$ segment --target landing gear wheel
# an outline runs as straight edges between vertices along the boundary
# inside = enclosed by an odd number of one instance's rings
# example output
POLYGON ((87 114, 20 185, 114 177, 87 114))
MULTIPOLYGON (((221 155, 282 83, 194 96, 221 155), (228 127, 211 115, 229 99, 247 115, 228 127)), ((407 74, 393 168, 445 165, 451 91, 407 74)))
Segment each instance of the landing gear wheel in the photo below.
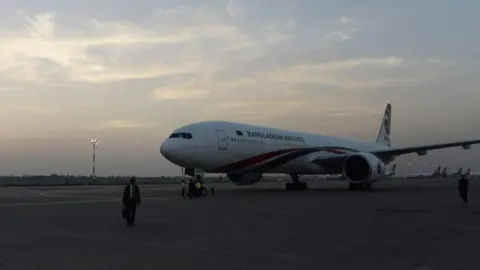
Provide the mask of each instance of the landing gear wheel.
POLYGON ((307 183, 303 182, 289 182, 285 184, 286 191, 287 190, 307 190, 308 188, 308 187, 307 183))
POLYGON ((352 190, 370 190, 372 188, 372 184, 370 183, 350 183, 349 189, 352 190))

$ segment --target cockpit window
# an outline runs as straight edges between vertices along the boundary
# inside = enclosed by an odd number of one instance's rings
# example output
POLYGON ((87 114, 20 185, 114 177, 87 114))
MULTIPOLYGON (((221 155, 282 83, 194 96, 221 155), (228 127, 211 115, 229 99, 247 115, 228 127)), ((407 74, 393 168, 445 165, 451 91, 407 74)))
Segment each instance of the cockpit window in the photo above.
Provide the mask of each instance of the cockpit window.
POLYGON ((182 133, 173 133, 168 137, 171 138, 177 138, 188 139, 192 139, 192 134, 190 133, 184 132, 180 132, 182 133))

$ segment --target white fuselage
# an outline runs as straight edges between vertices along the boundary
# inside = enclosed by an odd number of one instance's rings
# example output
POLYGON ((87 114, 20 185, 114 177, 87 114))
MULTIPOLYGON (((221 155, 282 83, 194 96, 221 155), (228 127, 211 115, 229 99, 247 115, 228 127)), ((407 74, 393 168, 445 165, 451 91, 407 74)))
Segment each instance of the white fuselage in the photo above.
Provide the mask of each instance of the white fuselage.
MULTIPOLYGON (((363 142, 320 135, 230 122, 213 121, 190 124, 177 129, 160 145, 160 152, 166 159, 179 166, 187 168, 194 168, 202 170, 208 173, 237 173, 255 170, 262 173, 324 174, 325 172, 321 167, 311 162, 313 157, 344 155, 350 153, 389 149, 387 146, 371 142, 363 142)), ((392 160, 383 161, 389 164, 392 160)))

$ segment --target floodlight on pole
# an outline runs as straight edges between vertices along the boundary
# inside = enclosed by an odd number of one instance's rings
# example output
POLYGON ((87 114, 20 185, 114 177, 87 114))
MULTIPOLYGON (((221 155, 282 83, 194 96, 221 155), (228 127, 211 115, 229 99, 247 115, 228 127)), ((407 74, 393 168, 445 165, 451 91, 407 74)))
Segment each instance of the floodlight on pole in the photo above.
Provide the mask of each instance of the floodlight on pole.
POLYGON ((96 169, 95 166, 96 161, 95 157, 96 151, 96 147, 98 143, 99 142, 95 139, 92 139, 91 141, 93 148, 92 165, 92 176, 93 184, 95 184, 96 177, 95 170, 96 169))

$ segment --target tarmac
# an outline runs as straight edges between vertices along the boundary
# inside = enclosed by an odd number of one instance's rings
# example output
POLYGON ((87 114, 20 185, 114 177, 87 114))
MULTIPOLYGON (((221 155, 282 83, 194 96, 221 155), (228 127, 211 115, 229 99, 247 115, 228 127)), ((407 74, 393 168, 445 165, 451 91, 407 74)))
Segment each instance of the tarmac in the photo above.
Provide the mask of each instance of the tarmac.
POLYGON ((455 179, 395 179, 376 183, 372 191, 349 191, 346 182, 324 181, 309 182, 311 189, 306 191, 285 191, 283 182, 263 183, 247 187, 236 187, 231 184, 218 184, 215 197, 198 198, 191 201, 180 197, 179 185, 140 186, 142 194, 142 203, 137 213, 137 226, 128 229, 121 217, 121 186, 29 187, 0 187, 0 269, 49 269, 76 270, 105 269, 276 269, 390 269, 478 269, 480 261, 478 254, 480 247, 480 182, 470 181, 470 204, 464 205, 457 192, 455 179))

